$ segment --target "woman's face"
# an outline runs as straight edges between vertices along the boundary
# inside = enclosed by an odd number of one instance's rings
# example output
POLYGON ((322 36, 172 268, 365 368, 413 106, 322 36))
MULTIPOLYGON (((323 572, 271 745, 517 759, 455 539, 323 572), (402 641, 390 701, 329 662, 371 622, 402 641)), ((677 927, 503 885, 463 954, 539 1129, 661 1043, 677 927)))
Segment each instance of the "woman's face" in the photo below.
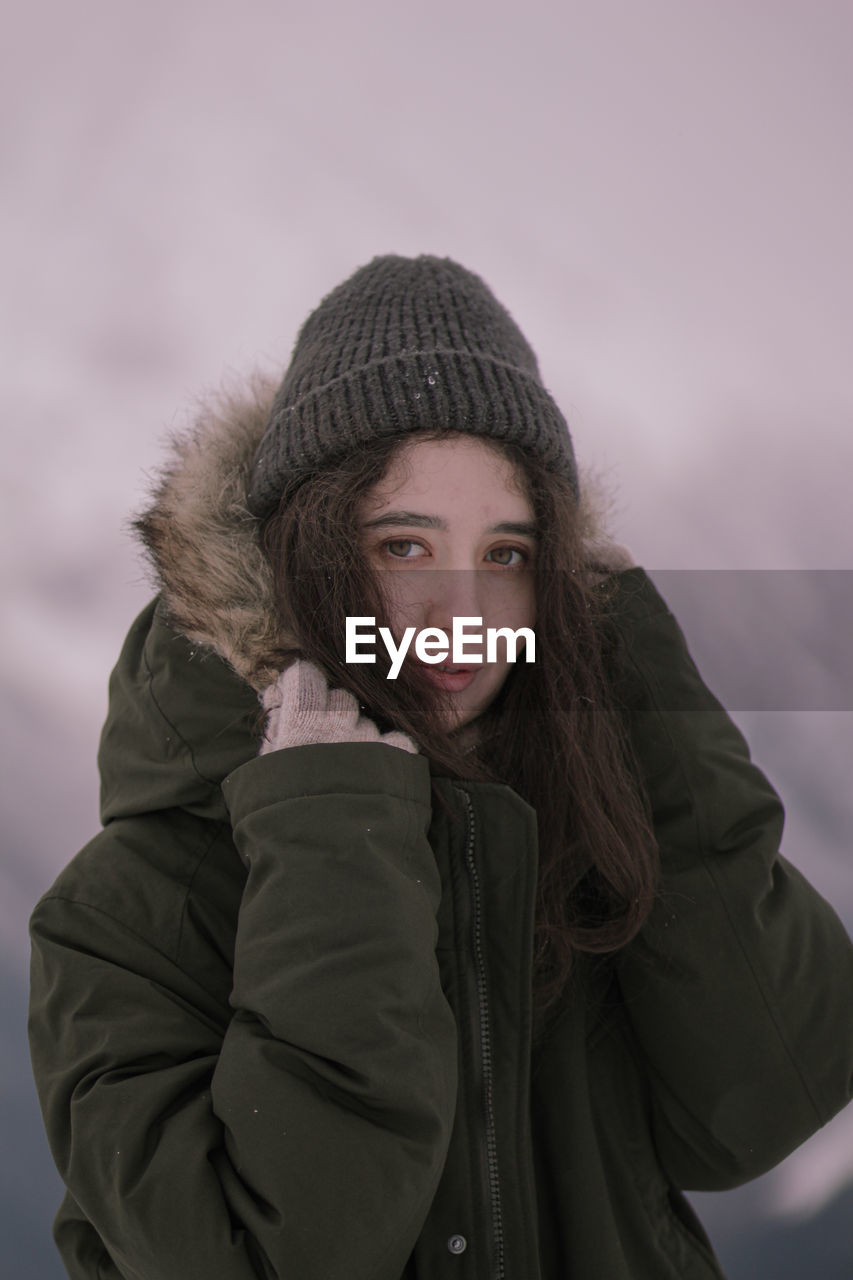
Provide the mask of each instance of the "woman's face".
MULTIPOLYGON (((451 638, 454 617, 481 617, 482 625, 467 627, 469 652, 480 651, 470 638, 493 627, 532 628, 535 620, 533 565, 536 546, 534 514, 515 465, 490 447, 473 437, 453 436, 445 439, 408 441, 393 454, 386 473, 365 498, 359 515, 362 544, 388 603, 390 628, 398 643, 406 627, 442 629, 451 638)), ((512 669, 503 640, 498 641, 497 661, 453 664, 452 654, 439 665, 421 664, 411 643, 405 662, 419 663, 434 686, 445 694, 455 729, 470 723, 490 706, 512 669)), ((517 660, 525 660, 520 645, 517 660)))

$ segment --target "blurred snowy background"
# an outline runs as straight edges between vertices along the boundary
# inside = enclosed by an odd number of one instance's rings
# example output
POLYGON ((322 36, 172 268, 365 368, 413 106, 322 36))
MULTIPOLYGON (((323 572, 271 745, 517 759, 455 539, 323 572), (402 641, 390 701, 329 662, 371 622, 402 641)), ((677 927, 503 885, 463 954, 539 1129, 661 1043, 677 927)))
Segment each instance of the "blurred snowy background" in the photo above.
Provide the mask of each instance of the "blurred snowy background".
MULTIPOLYGON (((2 418, 4 425, 3 787, 5 840, 0 885, 3 1004, 0 1185, 0 1272, 25 1280, 57 1280, 61 1273, 48 1232, 60 1189, 41 1132, 25 1050, 26 918, 36 898, 97 826, 95 754, 109 671, 129 622, 149 596, 143 568, 123 529, 161 455, 160 440, 198 393, 231 374, 284 365, 300 322, 327 290, 378 252, 449 254, 484 276, 533 343, 547 384, 568 415, 579 455, 618 484, 617 534, 660 577, 711 683, 720 687, 789 808, 786 850, 853 926, 853 874, 850 863, 853 723, 849 650, 853 538, 849 514, 853 451, 853 145, 853 6, 846 0, 529 0, 524 6, 493 0, 275 2, 34 0, 7 13, 1 58, 2 418)), ((853 1108, 771 1174, 738 1192, 695 1199, 733 1280, 849 1279, 853 1266, 853 1108)))

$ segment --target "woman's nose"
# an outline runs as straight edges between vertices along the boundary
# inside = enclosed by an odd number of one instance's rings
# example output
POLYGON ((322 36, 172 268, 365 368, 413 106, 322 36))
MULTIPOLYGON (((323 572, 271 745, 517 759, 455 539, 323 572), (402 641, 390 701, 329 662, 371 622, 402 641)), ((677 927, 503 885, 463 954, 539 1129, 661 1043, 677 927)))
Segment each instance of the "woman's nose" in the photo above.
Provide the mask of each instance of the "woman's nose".
POLYGON ((426 594, 425 625, 451 631, 454 617, 482 617, 484 596, 482 578, 482 573, 476 570, 452 570, 436 569, 425 571, 420 577, 425 580, 426 594))

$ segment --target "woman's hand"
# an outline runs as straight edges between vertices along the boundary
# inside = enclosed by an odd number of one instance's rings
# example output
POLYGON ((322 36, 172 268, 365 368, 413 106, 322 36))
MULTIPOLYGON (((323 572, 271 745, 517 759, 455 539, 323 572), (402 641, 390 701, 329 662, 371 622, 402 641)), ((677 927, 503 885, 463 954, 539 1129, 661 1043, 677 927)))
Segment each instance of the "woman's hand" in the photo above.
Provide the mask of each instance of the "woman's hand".
POLYGON ((282 672, 276 681, 262 693, 262 703, 267 713, 267 718, 261 754, 288 747, 319 743, 379 742, 414 753, 419 750, 410 737, 398 731, 381 734, 372 720, 361 714, 358 701, 351 693, 343 689, 330 690, 324 675, 312 662, 298 658, 282 672))

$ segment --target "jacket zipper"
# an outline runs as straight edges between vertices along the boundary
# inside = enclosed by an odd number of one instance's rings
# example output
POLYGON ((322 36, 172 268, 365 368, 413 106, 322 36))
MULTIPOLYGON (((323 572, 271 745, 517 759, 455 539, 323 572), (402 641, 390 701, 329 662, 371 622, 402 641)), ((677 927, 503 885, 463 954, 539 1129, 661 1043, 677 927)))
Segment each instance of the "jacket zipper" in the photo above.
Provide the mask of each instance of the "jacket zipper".
POLYGON ((479 875, 474 856, 474 818, 471 800, 467 792, 458 789, 465 800, 467 832, 465 861, 471 887, 472 917, 471 925, 478 1008, 486 1147, 486 1160, 495 1250, 494 1280, 505 1280, 504 1257, 504 1240, 500 1189, 497 1160, 497 1145, 493 1095, 493 1067, 491 1050, 489 1006, 482 938, 482 910, 479 875))

